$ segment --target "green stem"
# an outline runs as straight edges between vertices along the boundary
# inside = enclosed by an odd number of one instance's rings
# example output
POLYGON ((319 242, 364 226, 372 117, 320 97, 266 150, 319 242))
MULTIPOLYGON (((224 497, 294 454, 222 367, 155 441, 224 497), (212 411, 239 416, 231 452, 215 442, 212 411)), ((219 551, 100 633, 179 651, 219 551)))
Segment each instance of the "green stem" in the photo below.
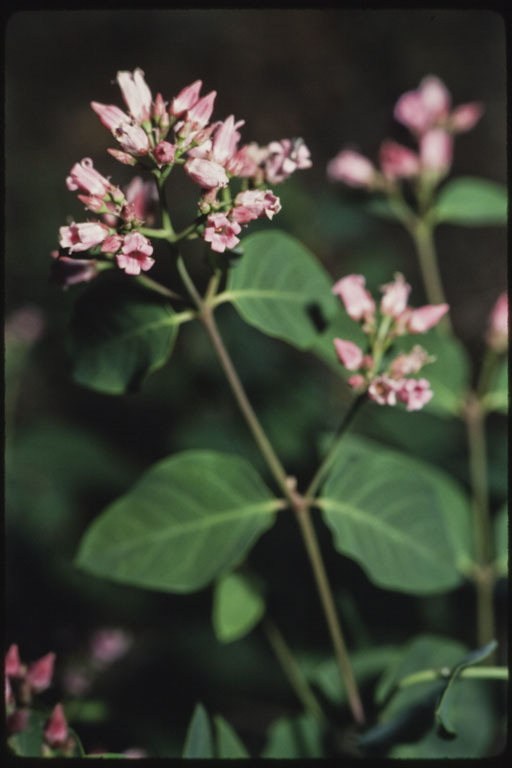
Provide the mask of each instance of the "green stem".
POLYGON ((135 278, 137 282, 146 287, 160 294, 172 299, 182 302, 187 301, 184 297, 177 293, 169 289, 165 286, 150 278, 145 275, 140 274, 135 278))
POLYGON ((267 437, 248 399, 242 384, 221 337, 214 319, 212 308, 199 295, 187 271, 180 255, 177 261, 179 271, 185 284, 199 311, 199 317, 207 333, 239 407, 254 438, 275 480, 295 512, 309 558, 339 667, 341 678, 345 683, 349 702, 355 721, 359 724, 364 724, 365 718, 355 679, 353 676, 349 659, 322 557, 306 501, 295 489, 294 480, 288 476, 267 437))
MULTIPOLYGON (((499 667, 495 666, 479 667, 468 667, 460 671, 459 677, 469 679, 484 679, 509 680, 509 672, 507 667, 499 667)), ((397 686, 400 690, 412 685, 446 679, 446 676, 442 670, 429 669, 416 672, 409 675, 398 681, 397 686)))
POLYGON ((305 498, 311 502, 317 490, 331 466, 339 447, 341 441, 346 431, 364 402, 368 399, 365 391, 356 397, 351 403, 333 440, 332 445, 310 483, 305 494, 305 498))
POLYGON ((158 239, 164 239, 168 240, 172 235, 171 230, 160 228, 162 229, 156 229, 144 227, 140 227, 138 230, 139 232, 148 237, 158 239))
POLYGON ((163 230, 167 231, 168 238, 171 242, 175 240, 175 235, 170 216, 167 206, 165 192, 165 182, 170 171, 168 168, 167 172, 159 173, 155 173, 157 183, 159 198, 160 208, 162 219, 163 230))
MULTIPOLYGON (((434 243, 432 227, 423 220, 418 219, 415 225, 409 229, 415 243, 424 285, 427 297, 430 304, 439 304, 446 303, 440 273, 438 267, 434 243)), ((453 331, 451 321, 448 315, 445 315, 440 322, 447 330, 453 331)))
POLYGON ((325 723, 325 716, 321 707, 316 697, 310 687, 282 634, 276 625, 267 617, 262 620, 262 628, 290 684, 303 706, 305 711, 309 713, 322 723, 325 723))

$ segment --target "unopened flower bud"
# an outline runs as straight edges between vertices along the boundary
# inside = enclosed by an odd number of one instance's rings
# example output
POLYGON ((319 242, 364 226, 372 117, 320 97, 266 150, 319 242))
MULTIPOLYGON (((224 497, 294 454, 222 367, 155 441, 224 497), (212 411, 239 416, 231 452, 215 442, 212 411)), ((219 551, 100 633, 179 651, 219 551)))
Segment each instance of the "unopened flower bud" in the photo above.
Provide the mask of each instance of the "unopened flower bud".
POLYGON ((397 318, 406 308, 411 286, 405 282, 403 275, 396 273, 394 282, 386 284, 381 287, 383 294, 380 305, 380 310, 382 314, 391 316, 397 318))
POLYGON ((184 88, 172 101, 170 109, 170 114, 176 117, 182 116, 185 112, 193 107, 199 101, 199 95, 202 85, 202 80, 197 80, 192 84, 184 88))
POLYGON ((411 150, 393 141, 387 140, 382 143, 380 150, 380 163, 384 176, 391 180, 399 178, 407 178, 419 174, 420 164, 418 156, 411 150))
POLYGON ((451 131, 455 133, 467 132, 473 128, 480 119, 484 111, 483 105, 477 102, 470 103, 461 105, 453 110, 448 121, 448 126, 451 131))
POLYGON ((84 195, 77 195, 78 199, 82 202, 87 209, 97 214, 103 213, 107 213, 109 209, 108 208, 103 198, 96 196, 92 195, 88 196, 84 195))
POLYGON ((363 354, 360 348, 355 343, 337 338, 335 338, 334 343, 337 356, 340 361, 348 370, 352 371, 357 370, 361 367, 363 359, 363 354))
POLYGON ((5 676, 18 677, 22 674, 23 668, 21 663, 17 644, 11 644, 5 657, 5 676))
POLYGON ((123 237, 120 235, 115 235, 111 236, 108 236, 103 242, 101 246, 101 252, 115 254, 121 248, 123 241, 123 237))
POLYGON ((438 305, 426 305, 420 308, 411 311, 407 320, 407 330, 411 333, 424 333, 437 324, 442 317, 448 312, 449 306, 446 302, 438 305))
POLYGON ((144 79, 144 72, 138 67, 133 73, 125 71, 121 71, 117 73, 117 81, 121 89, 123 98, 132 116, 139 124, 150 120, 150 114, 152 98, 151 92, 144 79))
POLYGON ((364 156, 352 150, 343 150, 327 164, 327 174, 330 179, 336 181, 341 181, 351 186, 356 187, 369 188, 373 186, 376 180, 377 174, 376 170, 371 162, 364 156))
POLYGON ((445 130, 441 128, 435 128, 425 133, 421 138, 420 143, 420 156, 422 169, 437 175, 443 175, 447 173, 451 165, 453 152, 453 140, 451 135, 445 130))
POLYGON ((107 152, 117 160, 123 164, 132 166, 136 164, 137 161, 136 158, 129 154, 120 150, 108 148, 107 152))
POLYGON ((44 731, 44 737, 48 744, 53 747, 64 745, 68 737, 68 727, 64 712, 61 704, 57 704, 53 711, 50 719, 44 731))
POLYGON ((359 374, 357 374, 348 378, 347 382, 349 386, 353 389, 361 389, 365 387, 366 381, 365 377, 359 374))
POLYGON ((32 691, 38 693, 48 688, 51 684, 53 674, 55 658, 56 657, 55 653, 51 652, 29 666, 26 677, 28 683, 32 691))
POLYGON ((166 141, 162 141, 154 148, 153 153, 159 167, 165 165, 172 164, 174 161, 176 146, 166 141))

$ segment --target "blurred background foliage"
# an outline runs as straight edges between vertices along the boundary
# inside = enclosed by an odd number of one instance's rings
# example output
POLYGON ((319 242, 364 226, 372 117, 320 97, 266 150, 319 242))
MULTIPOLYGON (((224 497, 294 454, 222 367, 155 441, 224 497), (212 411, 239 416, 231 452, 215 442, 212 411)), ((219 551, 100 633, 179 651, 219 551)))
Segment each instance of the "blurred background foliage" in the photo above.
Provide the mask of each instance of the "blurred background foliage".
MULTIPOLYGON (((65 664, 85 650, 93 629, 115 625, 132 631, 135 640, 130 652, 96 679, 86 695, 104 704, 72 722, 88 750, 102 747, 112 752, 137 745, 153 755, 178 755, 195 701, 228 718, 254 755, 264 746, 264 731, 278 716, 300 714, 301 710, 260 629, 229 645, 219 644, 211 626, 212 588, 189 595, 167 595, 106 583, 77 571, 72 563, 79 540, 88 523, 159 458, 187 448, 209 448, 235 452, 252 460, 269 483, 268 474, 239 415, 202 329, 191 324, 181 328, 170 364, 150 377, 139 393, 120 397, 103 396, 71 383, 65 331, 80 287, 63 292, 49 282, 50 253, 56 246, 59 225, 84 216, 80 202, 66 189, 65 179, 73 163, 88 155, 100 171, 122 185, 132 174, 104 152, 114 142, 89 106, 91 100, 122 105, 115 72, 141 66, 154 93, 161 91, 167 100, 192 81, 202 78, 204 91, 218 90, 214 119, 232 114, 245 120, 242 139, 264 144, 273 139, 302 136, 311 151, 313 166, 277 189, 284 208, 272 224, 300 238, 318 257, 334 280, 350 272, 364 273, 372 290, 401 269, 413 287, 410 302, 418 307, 425 299, 411 241, 396 223, 372 218, 364 209, 365 196, 326 181, 326 162, 348 143, 375 160, 382 138, 408 139, 391 115, 398 96, 432 72, 449 87, 455 104, 476 100, 485 102, 485 116, 474 130, 457 138, 452 175, 473 175, 505 184, 505 32, 501 17, 488 11, 226 10, 20 12, 9 18, 6 36, 6 293, 7 583, 7 643, 17 642, 26 661, 52 650, 57 654, 57 683, 48 700, 70 697, 63 687, 65 664)), ((299 352, 244 325, 232 307, 221 306, 217 318, 253 404, 288 471, 304 486, 313 474, 324 436, 335 428, 348 402, 339 378, 312 355, 299 352)), ((319 523, 318 533, 351 649, 401 643, 426 630, 472 646, 474 642, 474 601, 470 587, 439 597, 417 598, 376 589, 356 563, 335 554, 328 530, 319 523)), ((440 266, 457 333, 478 367, 488 313, 506 283, 505 230, 495 227, 463 229, 443 225, 437 233, 440 266)), ((275 528, 260 540, 249 559, 265 584, 269 611, 301 660, 329 658, 328 637, 298 530, 288 515, 282 513, 275 528)), ((412 414, 374 407, 362 413, 354 429, 439 465, 467 486, 467 460, 463 424, 424 412, 412 414)), ((506 423, 502 415, 489 418, 492 510, 500 508, 506 494, 506 423)), ((196 189, 182 173, 169 183, 169 198, 179 228, 195 215, 196 189)), ((206 279, 202 262, 191 250, 191 268, 200 283, 206 279)))

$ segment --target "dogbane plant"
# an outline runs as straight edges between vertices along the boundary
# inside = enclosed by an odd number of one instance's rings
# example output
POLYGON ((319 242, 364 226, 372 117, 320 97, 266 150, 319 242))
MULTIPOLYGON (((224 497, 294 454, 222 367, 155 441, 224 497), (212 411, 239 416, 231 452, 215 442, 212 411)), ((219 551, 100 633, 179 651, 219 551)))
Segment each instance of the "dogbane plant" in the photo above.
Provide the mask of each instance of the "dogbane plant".
MULTIPOLYGON (((116 75, 126 109, 93 101, 91 106, 118 144, 108 154, 138 173, 124 190, 101 173, 87 156, 72 167, 66 182, 89 211, 85 220, 60 227, 59 250, 53 252, 53 277, 63 287, 91 281, 76 303, 71 330, 74 381, 110 396, 137 390, 148 375, 168 362, 179 327, 196 320, 202 324, 243 417, 265 461, 274 486, 269 488, 249 462, 239 455, 196 449, 166 457, 148 470, 126 494, 108 507, 84 534, 77 557, 77 566, 99 577, 154 590, 183 593, 214 585, 213 629, 222 643, 242 636, 260 623, 317 734, 338 733, 338 723, 329 719, 313 689, 314 681, 294 658, 277 625, 265 613, 265 604, 244 561, 257 541, 287 509, 295 515, 304 542, 332 644, 340 691, 360 732, 368 724, 354 664, 349 655, 311 513, 318 514, 331 531, 336 551, 357 561, 377 587, 420 595, 436 594, 459 587, 476 568, 470 537, 469 501, 457 483, 437 469, 346 432, 361 408, 392 405, 408 414, 456 396, 443 381, 436 325, 448 317, 449 304, 438 294, 417 310, 407 306, 410 287, 401 273, 383 287, 379 311, 360 274, 332 279, 304 245, 276 229, 240 237, 255 219, 274 219, 282 205, 274 190, 293 173, 311 167, 310 153, 302 139, 283 139, 261 146, 253 142, 240 145, 242 120, 211 121, 216 92, 201 96, 202 81, 193 82, 167 101, 151 92, 140 69, 116 75), (251 404, 219 330, 214 313, 222 303, 231 303, 249 325, 351 372, 339 394, 350 400, 343 419, 309 484, 303 490, 284 467, 251 404), (197 210, 189 222, 177 230, 167 202, 166 184, 177 165, 171 182, 198 186, 197 210), (206 255, 202 288, 192 279, 181 245, 188 240, 203 241, 206 255), (181 283, 177 289, 150 277, 158 259, 171 275, 174 268, 181 283), (168 243, 167 254, 156 250, 156 240, 168 243), (414 377, 428 363, 429 379, 414 377), (414 343, 418 333, 428 337, 424 347, 414 343), (352 321, 359 323, 359 337, 349 329, 352 321)), ((233 732, 228 739, 235 752, 228 755, 220 747, 227 725, 218 726, 217 747, 212 746, 208 713, 198 704, 184 746, 184 756, 248 756, 233 732)), ((432 130, 458 130, 469 121, 445 110, 427 123, 432 130)), ((441 175, 428 164, 418 174, 422 200, 430 199, 441 175)), ((453 646, 446 651, 446 666, 453 675, 465 649, 453 646)), ((364 159, 352 157, 360 172, 369 175, 364 159)), ((400 159, 410 177, 411 156, 400 159)))

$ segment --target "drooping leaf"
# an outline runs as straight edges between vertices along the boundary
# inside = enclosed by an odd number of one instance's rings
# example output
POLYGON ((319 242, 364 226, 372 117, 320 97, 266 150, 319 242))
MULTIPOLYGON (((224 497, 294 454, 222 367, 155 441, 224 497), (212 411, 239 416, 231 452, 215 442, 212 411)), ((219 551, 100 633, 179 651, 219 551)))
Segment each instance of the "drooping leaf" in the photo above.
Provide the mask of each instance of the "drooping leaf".
POLYGON ((324 756, 322 742, 322 728, 312 716, 302 715, 294 718, 280 718, 271 724, 269 729, 266 745, 261 755, 262 758, 319 758, 324 756))
POLYGON ((231 642, 245 636, 259 622, 265 611, 265 601, 255 586, 244 574, 232 573, 224 576, 217 581, 214 592, 212 618, 214 630, 217 638, 220 642, 231 642))
POLYGON ((505 577, 508 573, 508 508, 506 503, 498 512, 494 521, 494 535, 495 557, 495 566, 499 576, 505 577))
POLYGON ((249 758, 250 756, 245 747, 232 727, 222 716, 219 715, 214 718, 217 742, 217 758, 249 758))
POLYGON ((338 551, 356 560, 375 584, 384 588, 416 594, 431 594, 455 588, 471 564, 471 534, 469 506, 464 494, 453 481, 438 470, 407 456, 361 438, 346 438, 341 445, 317 501, 326 523, 333 533, 335 546, 338 551))
POLYGON ((214 748, 210 722, 206 710, 202 704, 198 703, 195 708, 188 728, 182 755, 183 758, 214 758, 214 748))
POLYGON ((131 284, 113 284, 112 280, 105 279, 89 287, 77 301, 71 323, 70 352, 73 363, 73 378, 76 383, 103 393, 114 395, 137 390, 146 376, 164 365, 171 353, 175 340, 179 323, 183 321, 183 315, 176 314, 168 302, 160 296, 131 284))
POLYGON ((269 491, 253 468, 238 456, 210 451, 187 451, 163 460, 155 465, 139 479, 132 490, 109 506, 89 528, 82 539, 76 561, 79 567, 97 576, 141 587, 174 592, 186 592, 199 589, 240 562, 253 544, 274 523, 275 511, 282 505, 269 491))
POLYGON ((313 345, 323 325, 337 310, 337 305, 331 290, 333 281, 308 249, 297 240, 280 231, 257 232, 243 240, 243 257, 231 270, 224 298, 231 301, 245 321, 263 332, 284 340, 300 349, 306 349, 313 345))
POLYGON ((438 223, 449 223, 467 226, 498 225, 505 225, 507 221, 507 189, 500 184, 475 177, 459 177, 447 183, 441 190, 433 211, 434 220, 438 223))

